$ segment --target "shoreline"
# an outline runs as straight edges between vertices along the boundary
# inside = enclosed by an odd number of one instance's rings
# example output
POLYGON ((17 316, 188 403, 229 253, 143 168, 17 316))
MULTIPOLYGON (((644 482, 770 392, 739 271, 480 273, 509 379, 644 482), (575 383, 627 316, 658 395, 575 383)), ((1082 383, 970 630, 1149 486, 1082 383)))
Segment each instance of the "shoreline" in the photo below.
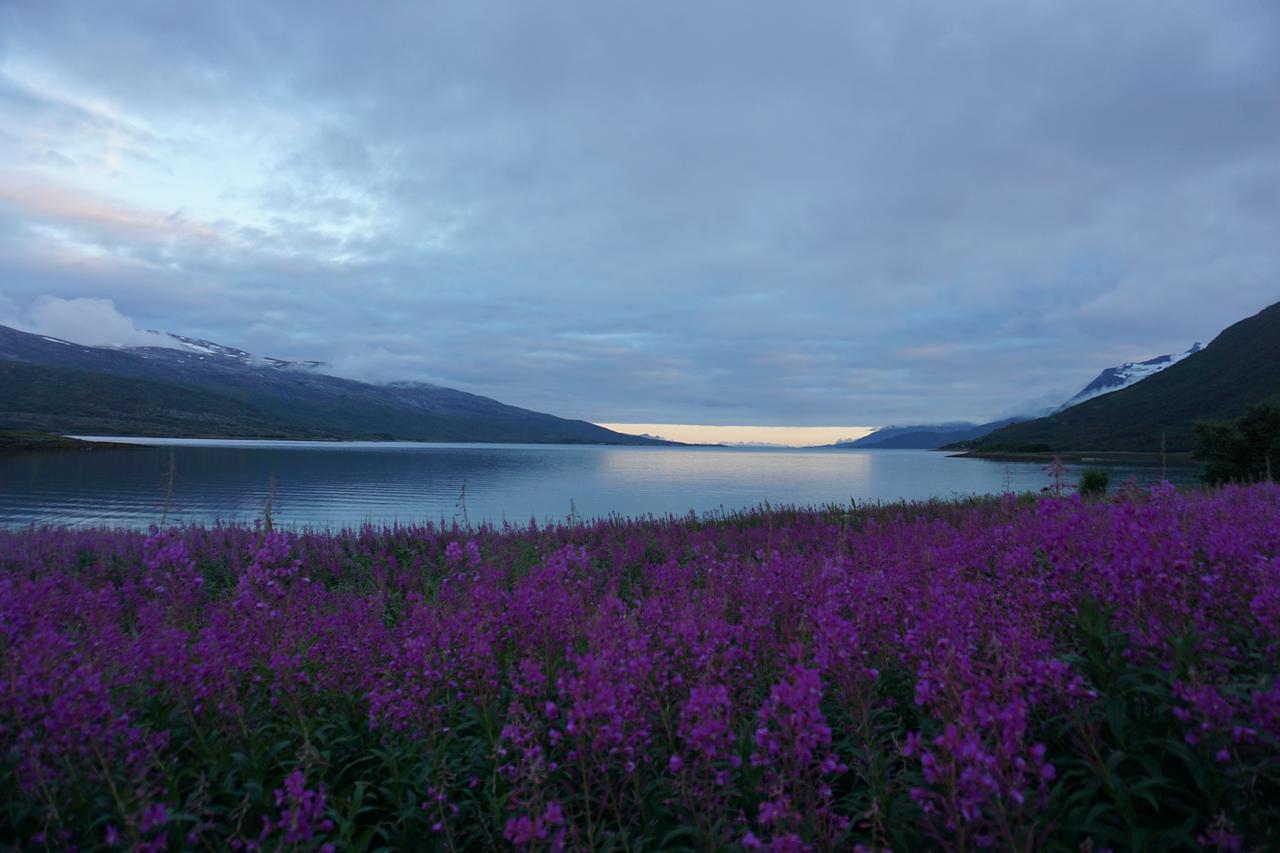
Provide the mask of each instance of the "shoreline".
POLYGON ((1055 457, 1068 464, 1119 464, 1158 467, 1162 465, 1181 468, 1199 467, 1203 464, 1194 459, 1190 453, 1184 452, 1162 454, 1157 452, 1107 451, 1065 451, 1054 453, 1036 452, 1032 453, 1009 451, 974 451, 947 452, 950 457, 988 460, 993 461, 1052 463, 1055 457))
POLYGON ((143 445, 122 441, 107 441, 87 440, 64 435, 36 431, 8 430, 0 430, 0 452, 53 451, 86 451, 100 449, 138 448, 143 445))

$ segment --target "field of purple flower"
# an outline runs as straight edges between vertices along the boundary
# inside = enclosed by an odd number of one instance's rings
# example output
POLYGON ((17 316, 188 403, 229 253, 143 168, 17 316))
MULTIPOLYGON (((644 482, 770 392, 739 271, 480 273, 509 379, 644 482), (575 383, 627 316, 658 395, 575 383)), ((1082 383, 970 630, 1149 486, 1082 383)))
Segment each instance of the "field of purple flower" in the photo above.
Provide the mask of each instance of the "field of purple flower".
POLYGON ((1110 500, 1040 497, 843 510, 769 510, 720 519, 613 520, 587 525, 470 530, 415 526, 313 534, 216 527, 137 532, 41 530, 0 533, 0 841, 22 848, 463 849, 502 847, 553 849, 1077 849, 1280 848, 1280 487, 1260 485, 1203 493, 1130 490, 1110 500))

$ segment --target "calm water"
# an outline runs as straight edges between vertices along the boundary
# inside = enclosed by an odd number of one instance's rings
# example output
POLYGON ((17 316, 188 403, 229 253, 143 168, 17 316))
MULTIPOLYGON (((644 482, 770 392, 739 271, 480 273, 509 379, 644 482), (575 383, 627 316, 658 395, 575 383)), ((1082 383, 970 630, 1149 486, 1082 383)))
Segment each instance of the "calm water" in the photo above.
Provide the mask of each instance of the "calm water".
MULTIPOLYGON (((1040 465, 952 458, 932 451, 864 451, 455 444, 267 442, 133 439, 148 444, 147 448, 0 455, 0 527, 39 524, 145 526, 159 522, 165 510, 170 453, 175 473, 167 517, 170 522, 251 521, 260 517, 274 483, 273 517, 279 525, 341 527, 367 522, 422 521, 518 522, 624 515, 705 513, 771 504, 816 504, 940 498, 1041 489, 1049 480, 1040 465)), ((1159 480, 1158 469, 1111 467, 1113 485, 1135 475, 1143 483, 1159 480)), ((1170 480, 1192 482, 1195 473, 1171 468, 1170 480)), ((1072 483, 1079 470, 1068 468, 1072 483)))

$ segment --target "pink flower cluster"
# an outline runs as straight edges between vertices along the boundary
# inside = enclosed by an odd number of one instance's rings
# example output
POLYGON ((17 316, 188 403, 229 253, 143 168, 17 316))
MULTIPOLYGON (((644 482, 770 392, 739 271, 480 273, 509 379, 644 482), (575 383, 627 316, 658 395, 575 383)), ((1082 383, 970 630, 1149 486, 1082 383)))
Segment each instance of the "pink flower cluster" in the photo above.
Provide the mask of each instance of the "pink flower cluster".
MULTIPOLYGON (((378 808, 446 843, 575 850, 689 831, 702 846, 788 850, 884 847, 904 814, 928 843, 950 848, 1035 847, 1057 830, 1048 815, 1069 764, 1080 767, 1108 688, 1084 670, 1078 625, 1094 607, 1106 609, 1106 630, 1124 638, 1119 664, 1166 673, 1172 685, 1167 724, 1223 771, 1270 766, 1280 732, 1280 488, 1262 485, 1210 493, 1130 492, 1111 502, 1049 496, 846 511, 780 510, 717 520, 666 518, 512 528, 404 527, 282 532, 223 526, 148 531, 0 531, 0 752, 23 804, 8 832, 32 843, 114 844, 325 848, 378 808), (419 763, 392 796, 378 773, 330 763, 323 739, 372 737, 369 768, 399 749, 419 763), (233 759, 259 775, 215 796, 198 763, 233 759), (1053 737, 1066 724, 1079 738, 1053 737)), ((1225 844, 1237 829, 1226 820, 1203 821, 1193 832, 1225 844)))

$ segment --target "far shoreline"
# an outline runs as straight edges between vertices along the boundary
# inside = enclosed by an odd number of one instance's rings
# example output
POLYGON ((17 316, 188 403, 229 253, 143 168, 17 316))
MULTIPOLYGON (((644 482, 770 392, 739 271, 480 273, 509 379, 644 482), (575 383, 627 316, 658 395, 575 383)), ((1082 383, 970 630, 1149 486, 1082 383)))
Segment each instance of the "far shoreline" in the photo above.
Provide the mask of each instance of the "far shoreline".
POLYGON ((102 440, 97 437, 85 438, 45 432, 17 430, 0 430, 0 452, 55 451, 88 451, 106 449, 137 448, 141 445, 123 438, 119 440, 102 440))
POLYGON ((961 452, 944 451, 952 458, 980 459, 989 461, 1032 462, 1050 463, 1056 458, 1067 464, 1118 464, 1157 467, 1163 466, 1184 468, 1197 467, 1202 464, 1187 452, 1170 453, 1125 451, 1077 451, 1043 452, 988 451, 972 450, 961 452))

